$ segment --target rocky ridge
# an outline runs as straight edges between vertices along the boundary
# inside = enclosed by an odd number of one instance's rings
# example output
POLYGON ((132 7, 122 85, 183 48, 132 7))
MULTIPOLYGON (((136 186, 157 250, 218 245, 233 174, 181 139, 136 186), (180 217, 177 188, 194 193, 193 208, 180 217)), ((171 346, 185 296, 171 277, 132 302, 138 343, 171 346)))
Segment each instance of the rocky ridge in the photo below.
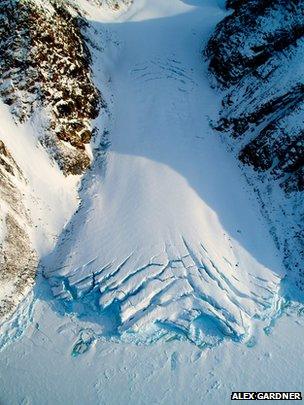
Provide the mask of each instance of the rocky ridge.
POLYGON ((26 188, 26 181, 20 169, 5 145, 1 140, 0 142, 0 178, 1 234, 2 242, 0 246, 0 268, 1 274, 0 289, 0 319, 6 319, 13 311, 15 306, 30 289, 34 281, 35 272, 38 260, 35 250, 33 249, 28 229, 31 225, 31 220, 23 203, 22 189, 26 188))
POLYGON ((81 174, 90 164, 90 158, 86 146, 90 142, 93 131, 91 120, 97 117, 101 102, 101 97, 93 82, 90 66, 90 53, 83 37, 82 30, 87 23, 76 6, 68 2, 49 1, 41 5, 35 1, 7 0, 0 4, 0 16, 2 21, 0 31, 0 50, 1 54, 0 73, 2 84, 0 88, 0 94, 4 102, 10 106, 12 114, 21 122, 27 120, 39 110, 43 110, 45 117, 44 129, 40 135, 40 140, 57 162, 65 174, 81 174))
POLYGON ((246 171, 247 176, 256 188, 265 214, 271 222, 271 228, 278 247, 283 253, 286 266, 297 274, 295 283, 303 289, 303 259, 304 255, 303 236, 304 213, 303 208, 304 174, 304 127, 303 123, 304 99, 304 75, 302 64, 304 49, 304 2, 300 0, 281 1, 252 0, 248 2, 237 0, 229 0, 226 7, 234 10, 220 22, 208 43, 204 52, 209 62, 209 70, 223 93, 222 106, 217 122, 213 122, 214 127, 232 147, 236 152, 241 162, 253 169, 246 171))

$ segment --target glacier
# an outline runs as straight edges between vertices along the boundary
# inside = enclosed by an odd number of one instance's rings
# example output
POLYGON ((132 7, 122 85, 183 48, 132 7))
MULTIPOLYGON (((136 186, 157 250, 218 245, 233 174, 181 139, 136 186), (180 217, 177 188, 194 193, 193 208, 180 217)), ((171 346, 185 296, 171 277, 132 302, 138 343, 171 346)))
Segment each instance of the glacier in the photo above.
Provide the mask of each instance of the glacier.
MULTIPOLYGON (((0 403, 36 404, 73 403, 95 404, 150 403, 180 404, 189 402, 214 404, 229 403, 231 391, 248 390, 301 390, 303 368, 301 364, 304 308, 302 303, 292 301, 283 294, 286 272, 254 192, 240 169, 239 164, 210 126, 220 109, 221 95, 210 86, 207 67, 202 61, 202 51, 216 25, 227 13, 221 0, 135 0, 128 7, 126 2, 117 10, 103 6, 99 1, 78 0, 89 23, 85 35, 91 51, 93 79, 107 105, 93 123, 98 130, 90 145, 94 159, 91 168, 82 176, 77 199, 75 195, 77 179, 62 178, 55 167, 50 170, 42 151, 40 161, 45 169, 43 174, 53 187, 41 188, 34 182, 40 201, 49 201, 49 205, 37 212, 31 204, 32 216, 43 214, 43 222, 48 224, 47 209, 51 211, 48 228, 35 234, 35 243, 41 259, 34 289, 3 328, 0 338, 0 403), (47 245, 45 235, 60 233, 47 245)), ((27 161, 22 146, 11 145, 20 151, 21 161, 27 161)), ((37 181, 31 166, 24 163, 28 173, 37 181)), ((30 160, 34 160, 33 147, 29 146, 30 160)))
POLYGON ((95 144, 99 152, 91 171, 84 177, 80 193, 81 205, 65 229, 52 253, 42 260, 43 274, 50 282, 54 296, 66 302, 71 311, 80 306, 94 306, 96 314, 114 311, 117 324, 113 333, 123 334, 137 332, 144 335, 155 334, 155 324, 183 335, 199 343, 203 341, 204 325, 201 318, 212 319, 216 323, 219 335, 241 340, 249 337, 253 318, 273 317, 279 298, 279 286, 284 273, 279 255, 259 213, 259 208, 233 159, 229 159, 225 150, 210 128, 209 117, 214 114, 218 105, 217 95, 211 90, 200 60, 200 43, 193 37, 206 38, 214 25, 223 15, 223 11, 212 4, 187 10, 187 4, 179 2, 164 6, 164 1, 142 4, 138 2, 116 21, 110 24, 99 21, 96 13, 91 17, 92 41, 97 43, 105 28, 115 33, 102 47, 104 52, 93 53, 93 71, 104 93, 107 79, 112 97, 108 107, 108 123, 102 113, 96 125, 101 133, 109 133, 111 146, 104 150, 95 144), (176 31, 182 37, 176 41, 176 31), (99 79, 100 73, 109 77, 99 79))

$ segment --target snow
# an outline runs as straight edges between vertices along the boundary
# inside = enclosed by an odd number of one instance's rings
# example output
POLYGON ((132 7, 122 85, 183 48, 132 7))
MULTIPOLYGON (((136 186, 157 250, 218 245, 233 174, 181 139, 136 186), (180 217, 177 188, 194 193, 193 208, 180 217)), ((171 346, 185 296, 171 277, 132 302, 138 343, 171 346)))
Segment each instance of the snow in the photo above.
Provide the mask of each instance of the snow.
POLYGON ((92 338, 92 328, 96 328, 96 323, 88 322, 56 313, 46 302, 38 301, 35 306, 33 321, 23 336, 0 353, 0 399, 2 404, 80 404, 163 404, 229 404, 231 391, 301 391, 303 384, 302 347, 304 321, 303 315, 299 316, 295 313, 290 313, 278 319, 272 333, 268 336, 259 326, 255 332, 255 338, 248 347, 244 344, 228 341, 215 348, 203 351, 192 344, 175 340, 168 342, 160 341, 156 344, 135 346, 125 342, 93 339, 88 350, 77 356, 71 356, 81 337, 88 343, 92 338))
MULTIPOLYGON (((94 50, 94 78, 108 103, 108 115, 102 114, 97 122, 101 132, 110 131, 111 146, 107 152, 98 149, 96 142, 92 146, 96 159, 91 171, 84 176, 79 194, 81 201, 79 208, 66 226, 54 250, 40 248, 47 282, 40 276, 29 304, 23 304, 0 340, 0 402, 33 404, 98 403, 118 404, 127 403, 229 403, 232 390, 301 390, 303 367, 299 362, 303 332, 303 307, 292 302, 290 310, 279 293, 281 280, 284 274, 279 256, 260 212, 258 204, 232 156, 210 128, 209 120, 218 110, 220 99, 210 88, 201 52, 204 43, 225 12, 216 1, 176 0, 135 0, 130 9, 119 14, 82 2, 91 19, 92 29, 87 34, 103 51, 94 50)), ((12 125, 6 139, 11 149, 17 152, 28 177, 33 179, 32 186, 49 232, 60 228, 76 208, 75 184, 61 176, 55 166, 51 168, 43 150, 34 146, 32 138, 21 139, 25 151, 12 136, 12 125), (46 200, 51 211, 46 215, 46 200), (39 181, 36 175, 38 169, 41 174, 39 181)), ((20 137, 33 130, 27 127, 17 132, 20 137)))
POLYGON ((5 237, 7 233, 12 241, 17 238, 16 246, 23 246, 22 256, 29 257, 34 261, 52 250, 62 229, 78 206, 77 184, 80 178, 66 178, 52 161, 37 139, 37 131, 39 127, 37 120, 24 124, 18 125, 14 122, 7 106, 0 103, 0 118, 1 122, 0 137, 11 156, 15 175, 2 178, 1 229, 1 250, 2 254, 1 261, 3 271, 6 256, 12 253, 12 257, 8 259, 10 274, 2 276, 0 284, 0 297, 3 317, 1 317, 1 331, 4 328, 2 324, 11 313, 10 307, 15 308, 31 290, 35 269, 35 265, 33 261, 33 271, 30 275, 29 267, 32 264, 22 264, 23 257, 19 257, 20 253, 14 254, 14 250, 7 252, 6 243, 5 237), (5 224, 8 215, 13 218, 20 227, 21 231, 15 230, 15 234, 6 231, 5 224))
MULTIPOLYGON (((112 118, 108 125, 112 145, 101 163, 98 157, 92 171, 84 181, 81 194, 82 205, 70 222, 56 249, 44 260, 45 274, 49 278, 55 296, 69 300, 100 300, 96 310, 114 310, 118 318, 117 331, 122 334, 137 331, 144 334, 155 333, 154 323, 172 327, 194 338, 200 344, 204 332, 199 319, 206 316, 218 323, 219 333, 238 339, 248 338, 254 317, 272 316, 277 301, 280 280, 282 276, 281 260, 263 222, 257 205, 233 158, 229 156, 209 126, 209 117, 217 112, 219 100, 210 88, 202 62, 200 38, 207 38, 215 24, 225 13, 212 3, 206 3, 204 7, 179 1, 138 1, 127 11, 110 24, 98 20, 97 10, 92 17, 95 31, 94 41, 99 44, 105 29, 114 32, 103 53, 95 53, 94 71, 101 90, 105 87, 102 76, 97 74, 105 68, 110 74, 113 102, 109 107, 112 118)), ((99 127, 104 128, 104 116, 100 116, 99 127)))
POLYGON ((39 143, 37 135, 37 129, 43 125, 35 118, 27 123, 21 124, 16 124, 10 114, 7 106, 2 103, 0 105, 0 119, 1 123, 0 134, 0 138, 7 147, 20 169, 27 183, 23 188, 24 203, 29 212, 32 223, 36 225, 35 229, 28 228, 32 236, 32 243, 40 255, 44 255, 52 249, 55 239, 71 216, 76 209, 78 204, 77 193, 77 187, 79 180, 79 176, 71 177, 65 177, 58 168, 51 160, 47 153, 39 143))

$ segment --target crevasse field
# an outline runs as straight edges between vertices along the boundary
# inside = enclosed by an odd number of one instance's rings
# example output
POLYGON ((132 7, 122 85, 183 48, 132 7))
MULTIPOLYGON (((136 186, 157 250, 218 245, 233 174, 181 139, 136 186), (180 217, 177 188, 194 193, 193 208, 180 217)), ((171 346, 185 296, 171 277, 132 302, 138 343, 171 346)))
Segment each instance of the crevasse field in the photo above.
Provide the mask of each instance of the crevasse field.
MULTIPOLYGON (((100 8, 81 0, 92 25, 87 33, 93 44, 93 71, 96 84, 102 91, 108 106, 97 120, 100 135, 95 139, 92 149, 95 159, 92 170, 87 172, 82 180, 79 209, 68 219, 76 205, 75 184, 57 183, 55 172, 51 174, 54 195, 50 214, 56 226, 68 221, 54 249, 47 249, 42 238, 36 244, 44 255, 34 291, 19 308, 16 315, 8 324, 0 342, 0 404, 229 404, 231 391, 300 391, 303 386, 302 344, 304 327, 304 306, 280 294, 285 272, 256 200, 234 157, 210 127, 210 121, 218 113, 220 98, 210 84, 201 52, 215 26, 226 14, 222 2, 214 0, 136 0, 131 7, 118 13, 100 8)), ((17 130, 3 108, 7 136, 17 130)), ((37 150, 29 143, 25 154, 20 148, 20 159, 26 160, 37 150)), ((37 184, 37 195, 52 194, 51 190, 37 184)), ((39 155, 39 168, 43 170, 45 155, 39 155)), ((32 129, 19 127, 20 132, 32 129)))

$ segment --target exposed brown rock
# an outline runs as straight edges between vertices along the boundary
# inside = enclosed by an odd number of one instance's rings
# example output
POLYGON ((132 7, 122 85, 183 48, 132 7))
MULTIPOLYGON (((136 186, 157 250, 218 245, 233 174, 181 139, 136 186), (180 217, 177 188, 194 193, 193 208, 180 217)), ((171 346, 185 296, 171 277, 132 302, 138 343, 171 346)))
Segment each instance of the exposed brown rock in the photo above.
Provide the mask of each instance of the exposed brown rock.
POLYGON ((0 93, 5 103, 11 106, 11 111, 21 122, 30 118, 34 111, 42 106, 49 111, 49 124, 42 139, 43 145, 52 146, 49 150, 65 174, 80 174, 90 165, 90 160, 83 146, 91 141, 92 129, 91 121, 97 117, 101 103, 101 97, 92 80, 90 53, 85 43, 81 30, 85 24, 85 20, 70 7, 67 2, 54 1, 50 0, 51 10, 39 7, 31 0, 6 0, 0 3, 0 16, 2 24, 0 28, 0 74, 3 83, 0 89, 0 93))

